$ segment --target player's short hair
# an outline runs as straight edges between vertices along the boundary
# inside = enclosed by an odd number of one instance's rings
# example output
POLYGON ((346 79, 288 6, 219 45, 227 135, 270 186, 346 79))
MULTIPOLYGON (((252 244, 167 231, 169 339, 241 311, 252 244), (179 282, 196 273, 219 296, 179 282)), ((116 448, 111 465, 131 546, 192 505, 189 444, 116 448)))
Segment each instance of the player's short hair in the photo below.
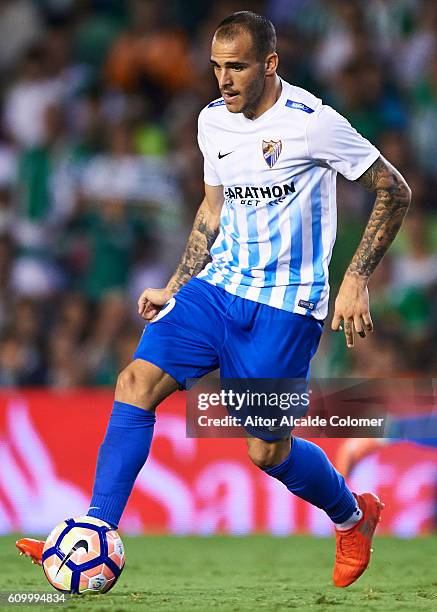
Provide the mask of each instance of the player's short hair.
POLYGON ((249 33, 252 39, 256 57, 261 62, 268 54, 276 51, 277 38, 275 29, 271 21, 265 17, 250 11, 239 11, 230 15, 221 21, 216 30, 215 34, 219 39, 232 40, 243 31, 249 33))

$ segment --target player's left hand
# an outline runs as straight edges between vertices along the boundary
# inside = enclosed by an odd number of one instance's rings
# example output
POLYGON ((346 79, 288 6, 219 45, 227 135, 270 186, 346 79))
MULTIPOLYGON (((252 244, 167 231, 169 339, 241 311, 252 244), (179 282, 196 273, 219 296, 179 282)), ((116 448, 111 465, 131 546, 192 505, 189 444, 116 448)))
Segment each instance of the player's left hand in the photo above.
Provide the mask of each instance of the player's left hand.
POLYGON ((373 325, 369 308, 369 296, 366 281, 355 276, 346 274, 344 278, 335 301, 335 309, 331 327, 335 331, 340 331, 344 329, 347 347, 350 348, 354 346, 354 329, 360 337, 365 337, 367 332, 373 332, 373 325))

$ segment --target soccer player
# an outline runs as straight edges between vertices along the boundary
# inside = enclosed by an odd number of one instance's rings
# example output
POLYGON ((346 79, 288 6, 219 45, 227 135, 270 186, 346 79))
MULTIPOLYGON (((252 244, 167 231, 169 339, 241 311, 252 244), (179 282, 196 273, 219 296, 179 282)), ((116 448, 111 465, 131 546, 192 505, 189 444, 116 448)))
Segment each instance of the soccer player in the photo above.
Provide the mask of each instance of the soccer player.
MULTIPOLYGON (((332 328, 335 332, 343 327, 348 348, 354 346, 354 333, 363 336, 372 330, 367 284, 370 276, 397 233, 410 203, 410 190, 400 173, 338 113, 310 93, 281 79, 277 73, 276 33, 269 19, 246 11, 231 14, 219 24, 212 41, 211 62, 222 97, 208 104, 199 115, 198 140, 204 159, 205 193, 179 266, 165 289, 146 289, 139 298, 139 314, 149 322, 130 365, 118 376, 114 407, 98 457, 94 489, 88 514, 117 526, 137 476, 148 456, 158 404, 176 389, 185 387, 186 379, 200 377, 219 367, 223 378, 308 378, 310 361, 317 348, 328 308, 328 267, 336 232, 336 178, 337 172, 376 193, 376 201, 359 246, 347 270, 336 300, 332 328)), ((268 441, 255 437, 247 437, 249 458, 265 473, 281 481, 291 493, 324 510, 336 526, 337 551, 333 579, 336 586, 347 587, 361 575, 370 561, 371 542, 383 505, 373 493, 354 495, 319 446, 302 439, 289 436, 268 441)), ((39 563, 42 545, 25 540, 17 545, 39 563)))

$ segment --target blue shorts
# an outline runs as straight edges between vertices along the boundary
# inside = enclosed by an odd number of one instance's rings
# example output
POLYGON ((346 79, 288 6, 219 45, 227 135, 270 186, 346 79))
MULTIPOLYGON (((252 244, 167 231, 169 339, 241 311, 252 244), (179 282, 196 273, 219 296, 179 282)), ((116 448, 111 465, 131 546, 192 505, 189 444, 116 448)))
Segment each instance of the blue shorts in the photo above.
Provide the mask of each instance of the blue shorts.
POLYGON ((147 325, 134 355, 134 359, 143 359, 156 365, 173 377, 182 388, 186 388, 186 379, 199 378, 218 368, 222 378, 308 378, 310 361, 317 349, 324 324, 312 317, 293 313, 236 296, 203 280, 192 278, 164 307, 154 320, 147 325))

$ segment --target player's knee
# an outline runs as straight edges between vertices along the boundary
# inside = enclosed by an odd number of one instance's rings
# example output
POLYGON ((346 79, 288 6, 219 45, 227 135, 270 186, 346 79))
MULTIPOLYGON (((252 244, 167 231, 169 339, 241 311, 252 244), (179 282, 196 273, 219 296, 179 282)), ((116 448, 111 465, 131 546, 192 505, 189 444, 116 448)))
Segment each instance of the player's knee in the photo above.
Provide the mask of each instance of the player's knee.
POLYGON ((248 455, 252 462, 259 468, 263 469, 277 465, 286 459, 290 451, 290 440, 286 439, 274 442, 268 442, 258 439, 253 438, 248 440, 248 455))
POLYGON ((116 390, 116 399, 147 409, 151 409, 153 402, 153 389, 151 384, 149 384, 148 377, 143 373, 139 369, 135 363, 131 363, 120 373, 117 379, 116 390))
POLYGON ((118 376, 117 381, 116 387, 117 391, 121 391, 123 392, 130 391, 134 390, 137 385, 137 378, 134 372, 130 366, 128 366, 123 370, 122 370, 118 376))
POLYGON ((262 469, 275 465, 270 449, 266 448, 265 449, 257 448, 256 450, 252 449, 249 449, 248 453, 251 460, 256 466, 262 469))

